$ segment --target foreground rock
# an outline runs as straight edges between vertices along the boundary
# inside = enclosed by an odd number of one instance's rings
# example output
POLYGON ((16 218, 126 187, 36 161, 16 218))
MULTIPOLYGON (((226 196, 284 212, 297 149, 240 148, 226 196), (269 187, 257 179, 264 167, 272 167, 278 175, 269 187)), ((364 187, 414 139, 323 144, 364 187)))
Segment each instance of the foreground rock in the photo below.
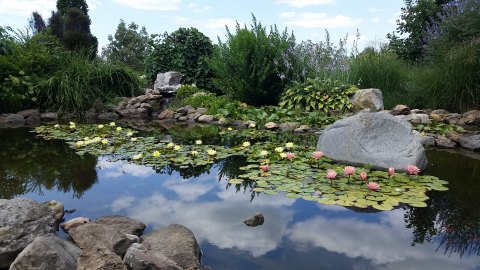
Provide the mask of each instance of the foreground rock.
POLYGON ((118 255, 105 248, 100 247, 96 247, 95 249, 88 250, 84 250, 80 256, 77 261, 77 270, 127 270, 126 266, 118 255))
POLYGON ((58 237, 53 234, 46 234, 48 235, 38 237, 20 253, 10 267, 10 270, 23 270, 27 269, 46 270, 56 269, 69 270, 73 270, 77 269, 77 259, 82 252, 80 248, 69 242, 58 237))
POLYGON ((162 269, 205 269, 200 262, 200 251, 199 246, 192 232, 187 228, 181 225, 173 224, 167 227, 147 235, 142 243, 132 245, 127 251, 124 258, 125 263, 133 270, 162 269))
POLYGON ((361 89, 357 91, 350 101, 351 101, 354 111, 358 111, 367 110, 373 112, 379 111, 384 109, 383 98, 382 92, 378 89, 370 88, 372 89, 361 89))
POLYGON ((55 232, 54 231, 55 220, 51 211, 46 205, 37 203, 32 200, 24 198, 17 198, 10 200, 0 200, 0 268, 7 268, 15 259, 18 254, 38 237, 55 232))
POLYGON ((398 170, 404 170, 407 165, 411 164, 415 165, 422 170, 426 168, 427 163, 424 148, 414 135, 411 125, 407 122, 393 116, 387 112, 369 113, 364 112, 338 121, 326 128, 320 137, 317 145, 317 149, 324 152, 325 155, 340 163, 362 166, 369 163, 374 169, 386 169, 393 167, 398 170))

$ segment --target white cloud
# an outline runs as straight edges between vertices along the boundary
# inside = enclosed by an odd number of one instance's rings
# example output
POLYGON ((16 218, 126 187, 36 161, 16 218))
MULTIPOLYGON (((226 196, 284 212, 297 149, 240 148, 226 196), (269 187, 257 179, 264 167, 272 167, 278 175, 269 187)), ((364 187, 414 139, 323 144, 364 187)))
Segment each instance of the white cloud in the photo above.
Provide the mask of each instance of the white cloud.
POLYGON ((380 17, 376 16, 372 18, 371 17, 371 22, 374 23, 379 23, 380 21, 380 17))
POLYGON ((325 13, 304 12, 300 13, 292 12, 284 12, 280 14, 280 18, 284 20, 284 24, 288 26, 294 26, 308 28, 325 28, 329 29, 336 28, 346 28, 353 27, 357 26, 362 23, 362 19, 358 18, 354 18, 346 16, 341 15, 331 16, 325 13))
MULTIPOLYGON (((45 17, 49 16, 51 11, 56 9, 56 0, 0 0, 0 14, 5 13, 20 16, 31 16, 32 12, 36 11, 45 17)), ((88 0, 87 3, 89 7, 89 10, 94 10, 102 3, 98 0, 88 0)), ((48 18, 44 18, 45 20, 48 18)))
POLYGON ((226 24, 230 29, 236 25, 236 21, 232 19, 228 18, 220 18, 198 19, 191 19, 187 17, 179 16, 171 16, 175 23, 179 25, 186 26, 193 26, 197 28, 204 28, 212 30, 223 29, 225 29, 226 24))
POLYGON ((178 10, 180 5, 181 5, 181 0, 138 0, 134 1, 128 0, 113 0, 114 2, 131 7, 132 8, 146 10, 156 10, 165 11, 174 10, 178 10))
POLYGON ((284 4, 286 4, 293 7, 302 7, 309 6, 322 5, 334 3, 334 1, 332 0, 278 0, 277 3, 284 4))
POLYGON ((126 208, 131 207, 131 206, 135 200, 136 199, 132 196, 123 196, 121 197, 120 197, 113 202, 111 207, 113 212, 117 212, 121 210, 126 208))
POLYGON ((382 11, 382 9, 378 8, 369 8, 368 12, 371 13, 377 13, 382 11))
POLYGON ((120 177, 124 175, 130 175, 142 178, 146 178, 156 173, 154 169, 150 167, 133 164, 126 161, 122 161, 110 162, 105 159, 100 159, 97 164, 98 168, 103 170, 107 178, 116 178, 120 177))
POLYGON ((203 176, 189 179, 187 183, 181 176, 173 177, 168 180, 164 182, 163 186, 175 192, 179 200, 187 202, 195 201, 196 200, 203 195, 207 194, 210 191, 217 187, 216 183, 212 181, 212 177, 209 175, 205 175, 203 176))
POLYGON ((201 5, 194 3, 190 3, 186 6, 194 12, 199 13, 205 12, 211 9, 211 6, 205 5, 201 5))

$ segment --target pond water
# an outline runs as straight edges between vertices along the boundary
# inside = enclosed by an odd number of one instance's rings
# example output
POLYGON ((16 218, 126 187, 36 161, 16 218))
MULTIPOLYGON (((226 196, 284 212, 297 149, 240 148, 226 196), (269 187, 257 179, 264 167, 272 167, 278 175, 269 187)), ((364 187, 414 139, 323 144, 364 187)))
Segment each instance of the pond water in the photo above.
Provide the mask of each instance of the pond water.
POLYGON ((79 156, 63 142, 38 139, 27 129, 0 129, 0 198, 27 197, 38 201, 57 200, 64 203, 66 209, 77 209, 73 214, 66 215, 67 219, 79 216, 94 218, 99 216, 115 214, 123 215, 142 221, 148 225, 147 232, 174 223, 185 225, 193 231, 203 251, 203 263, 216 269, 393 269, 480 269, 480 160, 455 153, 431 150, 427 154, 429 164, 428 173, 450 182, 448 192, 428 192, 430 199, 426 208, 403 207, 392 211, 381 212, 350 209, 276 195, 270 195, 253 193, 248 185, 238 186, 227 184, 227 178, 238 174, 238 168, 246 162, 240 157, 232 157, 211 166, 196 168, 184 168, 166 167, 160 171, 122 161, 109 162, 107 157, 79 156), (241 221, 259 212, 266 216, 264 225, 256 227, 247 227, 241 221))

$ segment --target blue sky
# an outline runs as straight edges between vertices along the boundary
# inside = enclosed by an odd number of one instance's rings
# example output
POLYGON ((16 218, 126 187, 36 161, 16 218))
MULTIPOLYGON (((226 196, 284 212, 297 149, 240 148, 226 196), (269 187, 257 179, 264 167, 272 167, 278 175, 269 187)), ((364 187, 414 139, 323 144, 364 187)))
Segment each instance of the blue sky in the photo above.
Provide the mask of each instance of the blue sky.
MULTIPOLYGON (((403 0, 246 0, 239 1, 187 0, 111 0, 107 1, 89 0, 90 15, 92 22, 91 30, 98 37, 100 48, 108 43, 107 36, 114 33, 121 18, 128 23, 133 21, 141 26, 145 26, 149 34, 156 33, 171 32, 181 27, 195 27, 216 42, 217 36, 224 37, 226 33, 225 24, 233 28, 236 22, 250 24, 252 12, 264 25, 271 25, 275 24, 281 29, 287 28, 294 33, 298 41, 304 40, 321 41, 325 40, 325 30, 329 31, 332 41, 337 41, 348 33, 350 41, 354 38, 358 28, 361 36, 360 47, 368 45, 377 45, 386 39, 385 35, 396 28, 395 21, 400 16, 400 9, 404 5, 403 0)), ((16 28, 25 28, 32 11, 38 11, 48 19, 51 10, 55 9, 56 0, 0 0, 0 25, 16 28)))

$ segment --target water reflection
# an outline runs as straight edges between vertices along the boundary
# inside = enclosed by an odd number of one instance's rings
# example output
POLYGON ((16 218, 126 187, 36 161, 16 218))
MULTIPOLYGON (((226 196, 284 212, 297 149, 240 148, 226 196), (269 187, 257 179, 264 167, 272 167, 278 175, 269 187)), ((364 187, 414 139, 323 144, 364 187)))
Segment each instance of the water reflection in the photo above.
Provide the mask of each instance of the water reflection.
POLYGON ((0 129, 0 198, 4 199, 8 199, 28 193, 32 193, 43 194, 45 190, 49 190, 56 189, 64 193, 71 192, 73 197, 79 198, 98 181, 95 167, 97 161, 95 157, 89 156, 79 156, 63 142, 39 140, 25 128, 19 128, 17 129, 0 129))

